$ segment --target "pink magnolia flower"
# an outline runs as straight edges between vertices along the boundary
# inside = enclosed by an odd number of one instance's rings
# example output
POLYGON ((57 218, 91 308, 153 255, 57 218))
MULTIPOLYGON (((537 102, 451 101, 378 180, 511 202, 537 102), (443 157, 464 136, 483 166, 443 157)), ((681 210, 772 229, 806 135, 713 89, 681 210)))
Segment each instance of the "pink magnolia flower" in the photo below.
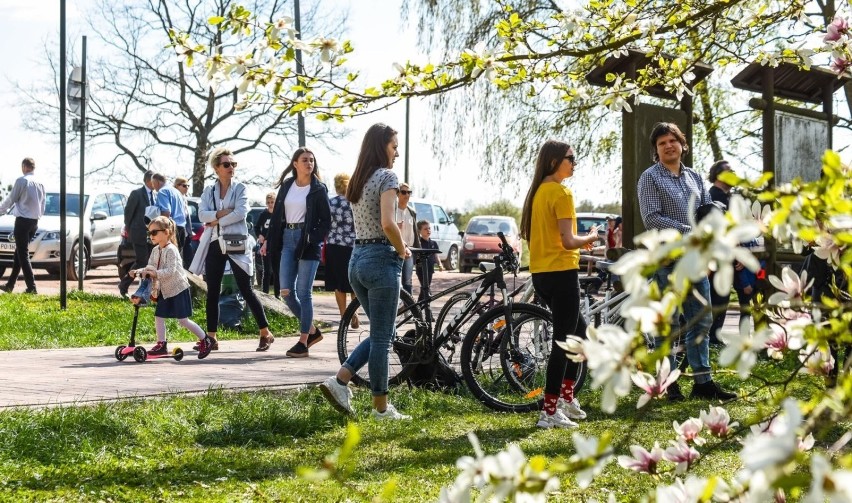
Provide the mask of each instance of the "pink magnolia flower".
POLYGON ((630 449, 632 456, 618 456, 618 464, 624 468, 641 473, 655 474, 657 465, 662 458, 664 454, 657 441, 654 445, 650 452, 638 445, 632 445, 630 449))
POLYGON ((799 351, 799 359, 804 365, 804 371, 819 376, 827 376, 833 368, 835 364, 835 360, 827 348, 819 347, 813 343, 804 348, 799 351))
POLYGON ((768 356, 774 359, 779 360, 783 359, 784 353, 788 350, 800 350, 804 345, 804 327, 813 323, 809 316, 806 318, 797 318, 797 320, 789 321, 788 326, 777 324, 772 324, 769 337, 765 342, 768 356))
POLYGON ((704 444, 706 440, 699 436, 703 426, 702 420, 695 418, 691 418, 678 425, 677 421, 673 421, 673 428, 680 439, 687 443, 691 442, 699 446, 704 444))
POLYGON ((730 431, 739 424, 738 422, 730 423, 730 417, 727 411, 721 407, 716 406, 710 407, 707 412, 701 410, 699 417, 701 421, 707 428, 712 435, 722 438, 726 437, 730 431))
POLYGON ((795 305, 801 304, 804 292, 811 287, 813 280, 809 281, 807 271, 802 271, 800 275, 796 275, 792 268, 785 266, 782 271, 780 278, 770 274, 769 279, 770 283, 779 291, 771 295, 768 301, 770 305, 777 305, 786 308, 795 305))
POLYGON ((832 42, 840 40, 844 34, 848 32, 849 27, 848 22, 844 19, 836 16, 833 21, 827 26, 826 33, 824 37, 824 42, 832 42))
POLYGON ((672 445, 664 451, 664 458, 667 460, 677 464, 676 469, 676 474, 681 474, 685 472, 693 462, 700 458, 700 453, 694 448, 690 446, 683 440, 675 441, 669 441, 672 445))
POLYGON ((831 69, 835 71, 836 73, 841 74, 847 72, 852 66, 852 61, 842 58, 838 57, 833 60, 831 65, 831 69))
POLYGON ((658 397, 666 393, 668 387, 677 380, 681 373, 680 369, 670 370, 670 363, 667 357, 656 362, 657 375, 656 377, 644 372, 638 372, 632 375, 631 378, 635 384, 646 392, 639 399, 637 403, 637 409, 642 407, 646 404, 653 398, 658 397))

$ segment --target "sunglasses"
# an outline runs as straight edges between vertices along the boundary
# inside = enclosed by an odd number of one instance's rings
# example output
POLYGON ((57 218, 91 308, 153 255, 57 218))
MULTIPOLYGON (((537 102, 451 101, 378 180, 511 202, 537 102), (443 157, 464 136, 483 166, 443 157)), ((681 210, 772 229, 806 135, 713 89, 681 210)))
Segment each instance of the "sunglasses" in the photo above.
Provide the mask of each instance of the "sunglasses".
POLYGON ((400 194, 403 195, 411 195, 412 193, 412 191, 400 190, 400 194))
POLYGON ((576 164, 576 160, 574 155, 569 155, 565 156, 565 159, 569 160, 572 164, 576 164))
POLYGON ((219 163, 219 165, 225 168, 236 168, 237 166, 237 162, 226 162, 228 161, 219 163))
POLYGON ((159 232, 164 232, 164 230, 162 229, 155 229, 148 231, 148 235, 154 237, 152 236, 156 236, 159 232))
POLYGON ((181 184, 179 185, 180 187, 189 188, 189 185, 187 184, 181 184))

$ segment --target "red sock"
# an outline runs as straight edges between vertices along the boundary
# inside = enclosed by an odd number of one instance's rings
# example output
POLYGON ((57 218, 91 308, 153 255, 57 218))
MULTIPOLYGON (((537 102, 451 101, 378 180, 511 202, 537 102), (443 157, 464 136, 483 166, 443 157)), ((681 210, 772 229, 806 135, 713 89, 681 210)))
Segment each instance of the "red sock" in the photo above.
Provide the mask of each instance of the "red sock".
POLYGON ((558 395, 556 395, 545 393, 545 396, 543 408, 547 415, 551 415, 555 414, 558 400, 558 395))
POLYGON ((564 379, 560 390, 560 394, 561 398, 569 402, 573 401, 573 392, 575 381, 570 379, 564 379))

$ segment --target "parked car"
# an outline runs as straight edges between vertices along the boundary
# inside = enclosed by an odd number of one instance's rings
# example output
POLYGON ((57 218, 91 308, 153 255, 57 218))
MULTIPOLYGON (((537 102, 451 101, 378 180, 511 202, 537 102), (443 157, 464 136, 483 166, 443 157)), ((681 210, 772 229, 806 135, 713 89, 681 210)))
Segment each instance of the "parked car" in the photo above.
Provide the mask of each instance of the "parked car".
POLYGON ((461 242, 458 229, 453 220, 441 206, 430 201, 412 198, 409 204, 413 205, 418 220, 425 220, 431 222, 432 232, 431 239, 437 242, 441 252, 439 258, 444 264, 445 270, 456 270, 459 265, 459 251, 461 247, 461 242))
MULTIPOLYGON (((100 189, 83 196, 84 210, 83 214, 84 230, 82 241, 79 237, 79 212, 80 196, 76 193, 66 193, 66 254, 60 257, 60 194, 58 190, 47 190, 45 196, 45 214, 39 221, 39 227, 29 245, 32 267, 46 270, 50 275, 58 275, 62 261, 66 261, 68 280, 78 281, 78 250, 82 246, 84 254, 84 265, 83 278, 89 269, 103 265, 115 264, 116 251, 121 241, 121 233, 126 196, 118 191, 109 189, 100 189)), ((6 215, 0 218, 0 267, 11 267, 15 248, 13 232, 14 226, 14 216, 6 215)))
POLYGON ((502 232, 520 260, 522 252, 521 240, 516 222, 513 217, 503 216, 484 215, 471 218, 467 225, 466 229, 463 233, 459 233, 462 237, 462 243, 459 262, 461 272, 469 272, 481 262, 492 262, 495 256, 500 253, 501 241, 496 233, 502 232))
POLYGON ((593 226, 598 226, 598 232, 599 238, 592 251, 592 255, 600 256, 604 256, 606 249, 607 217, 614 217, 616 216, 604 213, 582 212, 577 212, 577 235, 586 235, 593 226))

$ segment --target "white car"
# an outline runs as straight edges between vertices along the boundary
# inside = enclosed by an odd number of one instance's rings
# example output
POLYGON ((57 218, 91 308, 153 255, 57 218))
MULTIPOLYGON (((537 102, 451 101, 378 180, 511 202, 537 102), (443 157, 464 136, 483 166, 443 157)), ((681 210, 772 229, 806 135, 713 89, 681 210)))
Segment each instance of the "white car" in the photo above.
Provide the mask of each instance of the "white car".
MULTIPOLYGON (((29 245, 29 252, 33 268, 45 269, 50 274, 58 275, 62 259, 68 264, 68 280, 77 281, 78 247, 82 245, 79 239, 79 194, 66 193, 66 254, 60 259, 60 192, 49 190, 46 194, 46 203, 45 214, 39 221, 38 230, 29 245)), ((84 277, 87 270, 102 265, 116 265, 116 254, 121 238, 124 210, 127 196, 119 191, 111 190, 100 190, 84 196, 84 233, 82 243, 85 258, 84 277)), ((15 217, 10 215, 0 216, 0 268, 11 268, 16 245, 13 233, 15 217)))
POLYGON ((615 215, 611 215, 606 213, 582 212, 577 212, 577 235, 586 235, 593 226, 598 226, 598 231, 599 239, 596 243, 592 251, 592 255, 603 256, 606 250, 607 222, 607 217, 611 217, 615 218, 615 215))

